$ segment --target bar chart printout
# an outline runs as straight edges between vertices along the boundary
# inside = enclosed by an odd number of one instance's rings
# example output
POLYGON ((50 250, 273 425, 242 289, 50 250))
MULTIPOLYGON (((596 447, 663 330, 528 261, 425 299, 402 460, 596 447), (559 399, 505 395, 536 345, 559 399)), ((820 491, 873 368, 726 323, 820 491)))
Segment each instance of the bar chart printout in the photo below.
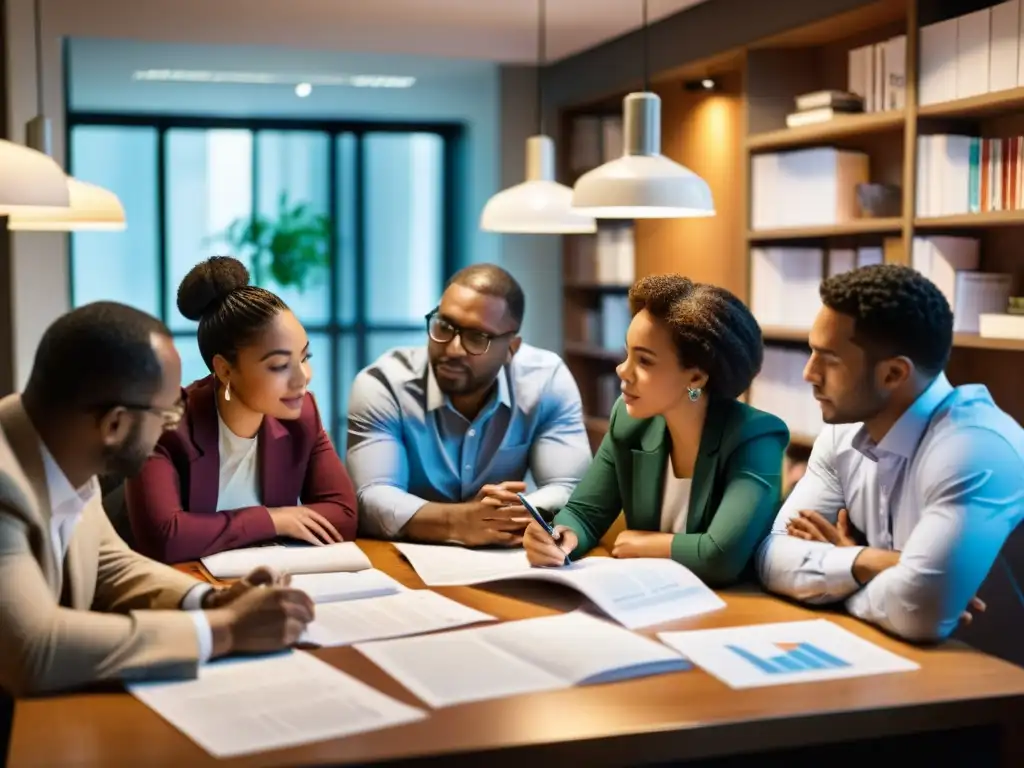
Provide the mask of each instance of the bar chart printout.
POLYGON ((916 663, 888 651, 827 620, 815 620, 718 629, 659 633, 661 640, 687 657, 695 664, 733 688, 745 688, 846 678, 916 670, 916 663))

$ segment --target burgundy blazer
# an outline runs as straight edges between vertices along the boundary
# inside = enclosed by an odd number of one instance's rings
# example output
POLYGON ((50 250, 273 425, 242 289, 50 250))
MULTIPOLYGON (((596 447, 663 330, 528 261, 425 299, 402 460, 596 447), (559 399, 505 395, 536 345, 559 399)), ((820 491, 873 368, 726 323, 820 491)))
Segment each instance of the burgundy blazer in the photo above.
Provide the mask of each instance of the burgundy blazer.
POLYGON ((356 539, 357 505, 353 484, 322 425, 313 395, 307 392, 299 419, 285 421, 266 416, 258 434, 258 455, 261 499, 264 505, 218 512, 219 470, 219 428, 213 375, 196 381, 183 391, 186 411, 177 429, 164 433, 140 474, 126 482, 125 499, 137 550, 166 564, 191 560, 226 550, 272 540, 277 536, 268 508, 302 505, 319 512, 332 523, 346 540, 356 539))

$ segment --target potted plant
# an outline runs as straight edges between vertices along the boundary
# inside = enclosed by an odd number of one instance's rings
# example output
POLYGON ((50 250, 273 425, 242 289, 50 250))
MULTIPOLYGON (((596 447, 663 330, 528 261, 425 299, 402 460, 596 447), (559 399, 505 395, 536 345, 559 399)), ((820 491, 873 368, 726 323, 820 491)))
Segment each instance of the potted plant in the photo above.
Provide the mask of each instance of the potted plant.
POLYGON ((310 285, 314 277, 328 264, 331 232, 331 221, 329 217, 312 211, 308 203, 299 202, 293 205, 288 200, 287 193, 281 192, 276 217, 272 219, 257 213, 234 221, 218 239, 229 245, 237 256, 249 255, 253 282, 257 285, 268 274, 279 287, 296 287, 300 292, 310 285))

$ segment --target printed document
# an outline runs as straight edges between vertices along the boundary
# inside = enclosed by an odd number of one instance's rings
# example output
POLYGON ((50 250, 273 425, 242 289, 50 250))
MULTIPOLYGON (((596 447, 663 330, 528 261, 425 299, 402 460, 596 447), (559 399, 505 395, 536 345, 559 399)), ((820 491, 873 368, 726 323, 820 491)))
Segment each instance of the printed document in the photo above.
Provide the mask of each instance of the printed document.
POLYGON ((214 757, 223 758, 311 743, 404 724, 424 718, 426 713, 387 696, 315 657, 300 651, 249 659, 226 659, 201 666, 196 680, 129 684, 127 690, 214 757))
POLYGON ((659 558, 618 559, 603 557, 584 558, 567 566, 535 569, 528 564, 524 550, 486 551, 443 546, 399 543, 395 544, 428 586, 466 585, 517 579, 549 581, 577 590, 609 616, 628 628, 634 629, 691 617, 722 608, 726 604, 686 567, 672 560, 659 558))
POLYGON ((581 611, 439 634, 359 644, 355 647, 428 705, 434 707, 619 680, 688 669, 692 666, 674 651, 661 644, 581 611))
POLYGON ((291 586, 308 594, 316 604, 350 600, 356 600, 394 594, 407 588, 391 577, 379 570, 371 568, 366 570, 351 572, 320 573, 295 575, 291 579, 291 586))
POLYGON ((825 619, 726 628, 659 633, 659 638, 729 686, 738 689, 855 677, 916 670, 918 664, 888 651, 825 619))
POLYGON ((359 642, 419 634, 495 620, 493 616, 477 611, 429 590, 405 590, 389 596, 317 605, 315 619, 307 627, 300 641, 326 647, 347 645, 359 642))
POLYGON ((266 566, 282 573, 299 574, 365 570, 371 567, 370 561, 355 542, 340 542, 334 544, 318 546, 308 545, 276 545, 243 548, 221 552, 201 559, 202 563, 213 577, 220 579, 241 578, 258 566, 266 566))

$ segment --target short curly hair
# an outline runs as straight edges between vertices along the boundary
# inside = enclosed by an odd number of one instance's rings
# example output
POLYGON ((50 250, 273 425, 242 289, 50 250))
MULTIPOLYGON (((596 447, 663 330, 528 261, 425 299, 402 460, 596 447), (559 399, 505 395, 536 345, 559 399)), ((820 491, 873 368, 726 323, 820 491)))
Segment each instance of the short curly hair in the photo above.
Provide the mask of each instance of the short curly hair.
POLYGON ((629 292, 630 309, 634 316, 644 310, 670 330, 680 365, 698 368, 708 375, 706 390, 709 397, 717 399, 735 399, 748 389, 755 376, 759 373, 763 360, 763 343, 761 329, 749 309, 732 293, 718 286, 694 282, 678 273, 647 276, 633 285, 629 292))
POLYGON ((875 361, 888 357, 906 356, 926 375, 936 375, 946 368, 951 352, 953 339, 953 315, 949 303, 937 286, 914 269, 903 265, 884 264, 864 267, 830 277, 820 284, 820 294, 823 304, 831 310, 854 318, 854 340, 875 361))

